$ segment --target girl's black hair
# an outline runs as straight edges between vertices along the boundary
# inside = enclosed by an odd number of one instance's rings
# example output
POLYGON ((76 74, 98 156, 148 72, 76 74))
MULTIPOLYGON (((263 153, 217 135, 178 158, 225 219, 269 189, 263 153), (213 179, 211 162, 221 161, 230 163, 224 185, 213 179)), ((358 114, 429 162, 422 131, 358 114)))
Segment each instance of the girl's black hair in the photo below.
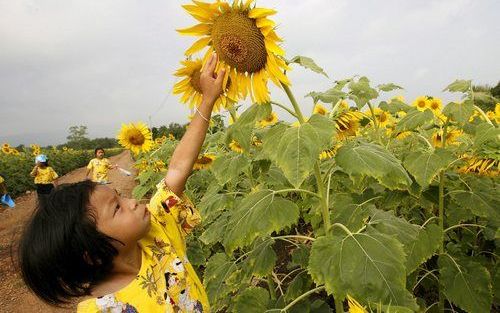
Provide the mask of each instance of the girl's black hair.
POLYGON ((104 154, 104 151, 105 153, 104 148, 100 147, 96 147, 98 148, 95 148, 94 153, 94 155, 96 155, 98 151, 103 151, 104 154))
POLYGON ((49 161, 48 160, 44 162, 40 162, 40 164, 45 166, 48 167, 49 165, 49 161))
POLYGON ((27 286, 40 298, 51 305, 60 305, 70 302, 71 298, 90 295, 92 288, 105 279, 112 269, 112 262, 118 251, 112 244, 114 239, 98 231, 96 227, 95 214, 89 207, 90 194, 94 191, 96 184, 90 180, 71 184, 61 185, 52 191, 45 203, 41 204, 26 226, 19 243, 19 260, 22 277, 27 286))

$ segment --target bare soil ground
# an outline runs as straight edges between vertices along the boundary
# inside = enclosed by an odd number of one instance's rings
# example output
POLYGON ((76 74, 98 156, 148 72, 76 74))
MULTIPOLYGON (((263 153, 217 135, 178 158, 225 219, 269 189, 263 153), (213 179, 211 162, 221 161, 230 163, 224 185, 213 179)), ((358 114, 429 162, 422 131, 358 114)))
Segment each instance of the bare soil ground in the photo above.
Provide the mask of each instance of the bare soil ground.
MULTIPOLYGON (((25 313, 38 312, 55 312, 59 313, 76 311, 76 304, 72 305, 67 308, 54 308, 44 303, 31 293, 24 284, 20 276, 15 260, 17 253, 17 243, 25 222, 29 219, 36 207, 36 192, 32 191, 15 199, 16 205, 15 209, 10 209, 4 206, 0 206, 0 312, 21 312, 25 313)), ((117 170, 111 170, 109 173, 110 186, 117 189, 123 197, 131 197, 132 190, 135 186, 134 177, 128 177, 123 175, 117 170)), ((132 169, 133 161, 128 151, 110 158, 111 164, 117 164, 121 167, 130 170, 135 173, 132 169)), ((85 179, 86 168, 79 168, 58 179, 58 183, 68 183, 80 181, 85 179)))

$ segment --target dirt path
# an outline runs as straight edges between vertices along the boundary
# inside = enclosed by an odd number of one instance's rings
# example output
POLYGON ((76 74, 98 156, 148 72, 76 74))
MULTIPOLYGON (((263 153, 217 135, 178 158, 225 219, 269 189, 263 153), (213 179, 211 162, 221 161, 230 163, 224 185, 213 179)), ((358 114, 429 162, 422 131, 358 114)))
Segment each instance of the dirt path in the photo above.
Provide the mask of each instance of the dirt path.
MULTIPOLYGON (((54 308, 44 303, 28 291, 21 279, 11 259, 11 255, 16 255, 16 243, 24 224, 31 215, 35 207, 36 201, 36 191, 16 198, 16 207, 14 210, 4 207, 0 207, 0 312, 21 312, 25 313, 38 312, 55 312, 59 313, 68 312, 75 312, 75 306, 65 309, 54 308)), ((111 170, 109 174, 109 179, 112 183, 111 186, 117 189, 124 197, 131 197, 131 193, 135 183, 133 177, 128 177, 123 175, 117 170, 111 170)), ((128 151, 126 151, 109 159, 113 164, 117 164, 123 168, 132 170, 132 166, 133 162, 128 151)), ((59 179, 59 183, 69 183, 84 180, 86 168, 80 168, 67 174, 59 179)))

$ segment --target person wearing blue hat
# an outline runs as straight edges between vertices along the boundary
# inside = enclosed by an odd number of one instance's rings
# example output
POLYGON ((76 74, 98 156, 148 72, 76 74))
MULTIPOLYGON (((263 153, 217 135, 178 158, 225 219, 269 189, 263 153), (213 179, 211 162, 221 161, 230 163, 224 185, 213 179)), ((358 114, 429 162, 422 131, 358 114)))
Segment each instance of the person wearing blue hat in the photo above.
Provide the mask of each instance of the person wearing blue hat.
POLYGON ((37 188, 38 199, 40 203, 42 201, 50 194, 59 175, 49 165, 47 156, 43 154, 38 154, 35 159, 35 166, 30 174, 34 178, 34 182, 37 188))

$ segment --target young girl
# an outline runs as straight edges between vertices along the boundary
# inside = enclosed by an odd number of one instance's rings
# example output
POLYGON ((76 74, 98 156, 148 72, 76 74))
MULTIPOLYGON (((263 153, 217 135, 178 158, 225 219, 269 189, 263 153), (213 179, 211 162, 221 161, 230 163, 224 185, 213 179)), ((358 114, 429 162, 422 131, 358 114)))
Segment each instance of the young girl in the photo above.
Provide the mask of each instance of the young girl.
POLYGON ((53 189, 58 175, 51 166, 50 168, 46 155, 41 154, 35 157, 35 166, 30 174, 34 178, 34 182, 37 188, 38 200, 41 201, 45 200, 50 193, 53 189))
POLYGON ((200 215, 183 192, 194 163, 198 156, 205 137, 213 105, 221 92, 224 72, 213 75, 217 60, 214 54, 201 73, 200 82, 203 95, 203 100, 190 126, 172 155, 167 174, 157 186, 157 190, 148 205, 140 204, 135 200, 123 198, 114 190, 107 186, 88 181, 60 186, 50 196, 47 202, 34 214, 21 239, 19 250, 20 264, 23 278, 28 287, 43 300, 54 305, 70 302, 74 297, 89 296, 86 300, 79 303, 77 312, 209 312, 209 304, 203 285, 186 256, 185 236, 200 222, 200 215))
POLYGON ((86 176, 88 180, 90 175, 92 172, 92 181, 100 184, 104 184, 108 183, 108 173, 109 169, 113 169, 116 168, 116 165, 112 165, 108 159, 104 157, 105 153, 103 148, 95 148, 95 154, 96 158, 92 159, 87 166, 87 171, 86 176))

